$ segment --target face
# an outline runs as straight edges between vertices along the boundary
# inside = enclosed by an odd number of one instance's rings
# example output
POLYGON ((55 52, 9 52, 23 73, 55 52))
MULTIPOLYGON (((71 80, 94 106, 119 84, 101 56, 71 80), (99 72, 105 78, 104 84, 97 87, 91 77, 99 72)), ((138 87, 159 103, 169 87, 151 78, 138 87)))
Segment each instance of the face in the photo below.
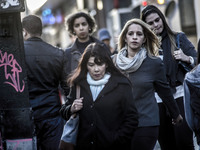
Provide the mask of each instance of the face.
POLYGON ((80 18, 77 18, 74 20, 74 24, 73 28, 75 33, 77 36, 79 41, 81 42, 85 42, 89 40, 89 25, 85 17, 78 17, 80 18))
POLYGON ((145 41, 144 32, 143 34, 143 29, 140 25, 136 24, 133 24, 129 26, 128 29, 127 33, 126 34, 125 42, 127 43, 128 49, 128 50, 137 51, 135 52, 139 51, 142 45, 145 41))
POLYGON ((99 80, 103 78, 105 74, 106 70, 106 64, 104 63, 100 65, 97 65, 94 61, 95 57, 90 57, 87 64, 87 68, 89 73, 93 80, 99 80))
POLYGON ((151 13, 151 14, 147 16, 145 22, 150 25, 151 30, 155 31, 156 34, 159 35, 161 34, 164 28, 163 21, 162 20, 157 13, 151 13))
POLYGON ((103 41, 109 48, 110 44, 110 40, 108 39, 103 40, 103 41))

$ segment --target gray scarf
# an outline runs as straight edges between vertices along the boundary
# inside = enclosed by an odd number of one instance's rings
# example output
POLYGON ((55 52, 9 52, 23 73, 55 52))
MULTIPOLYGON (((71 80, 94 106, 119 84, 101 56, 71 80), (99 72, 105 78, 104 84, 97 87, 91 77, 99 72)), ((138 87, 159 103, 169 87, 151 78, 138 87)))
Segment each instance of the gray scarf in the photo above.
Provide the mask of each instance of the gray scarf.
POLYGON ((200 63, 199 65, 192 70, 192 71, 187 73, 185 77, 185 79, 183 83, 184 87, 184 100, 185 116, 186 120, 190 128, 193 130, 195 129, 194 118, 194 114, 191 104, 192 106, 192 103, 190 99, 190 92, 188 86, 186 82, 187 81, 193 85, 194 86, 198 88, 200 88, 200 63))
POLYGON ((146 57, 147 50, 146 52, 146 50, 143 46, 137 54, 136 52, 136 55, 131 59, 127 57, 127 53, 128 53, 126 48, 124 47, 117 55, 116 60, 116 64, 118 68, 122 70, 122 72, 126 72, 128 73, 135 72, 141 65, 143 61, 146 57))
POLYGON ((187 73, 185 79, 186 80, 191 83, 196 87, 200 88, 200 63, 199 65, 195 67, 192 71, 187 73))

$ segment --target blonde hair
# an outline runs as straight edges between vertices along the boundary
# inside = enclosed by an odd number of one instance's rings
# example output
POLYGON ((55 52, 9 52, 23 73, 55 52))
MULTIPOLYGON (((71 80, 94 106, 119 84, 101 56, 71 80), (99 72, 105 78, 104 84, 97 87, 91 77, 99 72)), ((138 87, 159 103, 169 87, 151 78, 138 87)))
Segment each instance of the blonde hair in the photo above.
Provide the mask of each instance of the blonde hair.
POLYGON ((129 26, 133 24, 137 24, 141 26, 143 29, 144 36, 146 39, 145 43, 143 44, 147 51, 147 53, 150 57, 153 56, 158 56, 159 54, 158 52, 160 47, 160 43, 161 43, 159 38, 156 35, 150 28, 149 25, 144 22, 140 19, 133 18, 135 19, 132 19, 128 21, 127 22, 124 26, 119 36, 118 41, 118 49, 119 51, 124 47, 126 46, 126 42, 125 41, 126 35, 128 31, 129 26))

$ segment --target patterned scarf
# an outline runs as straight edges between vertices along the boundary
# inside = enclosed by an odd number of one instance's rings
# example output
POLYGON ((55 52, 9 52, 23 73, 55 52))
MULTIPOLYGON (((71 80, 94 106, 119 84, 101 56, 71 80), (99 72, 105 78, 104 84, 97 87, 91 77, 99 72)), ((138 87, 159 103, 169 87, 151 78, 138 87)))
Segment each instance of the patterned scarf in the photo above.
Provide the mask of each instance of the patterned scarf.
POLYGON ((126 48, 123 48, 117 55, 116 60, 116 64, 118 68, 122 70, 122 72, 124 72, 129 73, 134 72, 139 68, 146 57, 147 53, 146 49, 143 46, 137 54, 136 52, 136 55, 132 58, 131 59, 127 57, 127 53, 128 53, 126 48))

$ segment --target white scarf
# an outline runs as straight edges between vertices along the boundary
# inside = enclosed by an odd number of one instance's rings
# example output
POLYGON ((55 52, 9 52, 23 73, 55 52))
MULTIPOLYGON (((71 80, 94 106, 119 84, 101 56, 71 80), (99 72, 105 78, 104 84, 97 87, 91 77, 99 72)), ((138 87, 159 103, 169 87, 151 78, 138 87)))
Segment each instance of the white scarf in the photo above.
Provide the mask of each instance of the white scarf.
POLYGON ((148 52, 146 50, 143 46, 137 54, 136 52, 136 55, 132 58, 131 59, 127 57, 127 53, 128 53, 126 48, 125 47, 117 54, 116 63, 118 68, 122 70, 122 72, 124 71, 128 73, 136 71, 141 65, 143 61, 146 57, 146 53, 148 52))
POLYGON ((89 73, 87 73, 87 81, 90 86, 91 93, 92 93, 93 100, 94 102, 101 91, 104 87, 105 85, 108 81, 111 75, 108 73, 106 73, 102 79, 98 80, 93 80, 89 73))

